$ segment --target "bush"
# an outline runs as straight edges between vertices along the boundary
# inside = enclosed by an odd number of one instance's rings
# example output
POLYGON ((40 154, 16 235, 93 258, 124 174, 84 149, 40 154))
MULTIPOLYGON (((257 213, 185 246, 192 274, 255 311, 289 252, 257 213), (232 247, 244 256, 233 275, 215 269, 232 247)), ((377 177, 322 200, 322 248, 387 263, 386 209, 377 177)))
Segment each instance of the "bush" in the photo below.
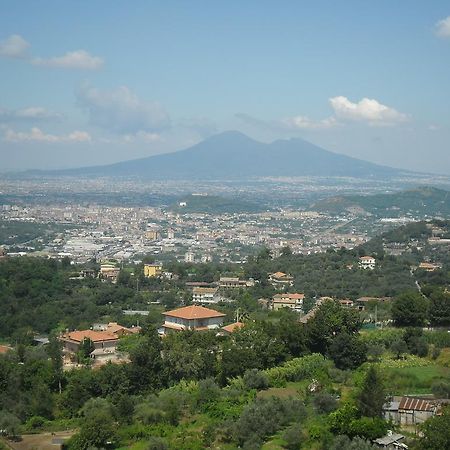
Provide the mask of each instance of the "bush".
POLYGON ((166 442, 163 438, 157 437, 153 437, 152 435, 145 445, 144 450, 167 450, 168 446, 166 442))
POLYGON ((329 450, 377 450, 379 447, 372 445, 370 441, 365 440, 359 437, 356 437, 352 439, 345 435, 336 436, 332 445, 329 450))
POLYGON ((285 430, 282 435, 282 439, 286 442, 283 447, 289 450, 295 450, 299 449, 304 439, 303 433, 301 427, 300 423, 294 423, 285 430))
POLYGON ((371 441, 378 438, 383 436, 387 433, 388 427, 387 422, 377 417, 361 417, 350 422, 347 433, 351 437, 357 436, 371 440, 371 441))
POLYGON ((245 372, 243 378, 244 385, 246 389, 251 390, 249 389, 263 390, 267 389, 269 385, 268 379, 266 374, 256 369, 250 369, 245 372))
POLYGON ((319 376, 321 373, 326 372, 330 365, 330 363, 323 355, 316 353, 306 356, 290 360, 280 366, 265 370, 262 372, 267 376, 270 386, 282 386, 289 381, 299 381, 319 376))
POLYGON ((335 397, 329 393, 325 392, 320 392, 314 396, 313 401, 314 406, 317 412, 321 414, 328 414, 333 411, 337 408, 337 401, 335 397))
POLYGON ((243 445, 247 443, 258 442, 262 440, 267 436, 274 434, 282 426, 294 421, 300 421, 306 417, 306 409, 301 401, 293 399, 283 399, 272 397, 267 399, 262 398, 258 398, 253 402, 245 407, 241 415, 235 425, 234 436, 239 445, 243 445))

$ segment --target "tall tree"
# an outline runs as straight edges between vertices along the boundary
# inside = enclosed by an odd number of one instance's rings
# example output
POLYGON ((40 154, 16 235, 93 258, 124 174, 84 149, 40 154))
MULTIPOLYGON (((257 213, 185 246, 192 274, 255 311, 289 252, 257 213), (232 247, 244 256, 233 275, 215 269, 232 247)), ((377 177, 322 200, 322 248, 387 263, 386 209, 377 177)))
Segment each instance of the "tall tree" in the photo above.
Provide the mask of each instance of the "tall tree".
POLYGON ((386 401, 386 393, 384 385, 379 373, 373 365, 371 365, 368 370, 362 386, 358 396, 358 408, 362 416, 373 417, 382 417, 383 406, 386 401))
POLYGON ((422 326, 426 323, 428 316, 428 300, 420 294, 416 292, 409 292, 398 296, 394 300, 392 307, 392 317, 397 326, 422 326))

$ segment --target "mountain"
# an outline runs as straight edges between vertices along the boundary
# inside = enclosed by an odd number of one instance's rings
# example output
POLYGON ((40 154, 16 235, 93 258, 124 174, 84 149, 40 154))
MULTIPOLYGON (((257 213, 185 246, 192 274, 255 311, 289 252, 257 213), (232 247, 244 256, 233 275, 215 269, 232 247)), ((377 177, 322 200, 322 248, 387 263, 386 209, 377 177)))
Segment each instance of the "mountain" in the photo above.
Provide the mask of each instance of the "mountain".
POLYGON ((102 176, 141 177, 151 179, 243 179, 272 176, 278 177, 311 176, 388 177, 398 174, 399 170, 374 164, 364 161, 328 151, 301 139, 277 140, 269 144, 258 142, 239 132, 228 131, 209 138, 185 150, 107 165, 55 171, 34 172, 34 174, 81 176, 102 176))
POLYGON ((362 214, 371 214, 382 217, 397 217, 407 215, 435 216, 450 217, 450 191, 430 187, 420 187, 415 189, 389 194, 362 195, 335 196, 317 202, 310 208, 316 211, 336 214, 351 211, 362 214))

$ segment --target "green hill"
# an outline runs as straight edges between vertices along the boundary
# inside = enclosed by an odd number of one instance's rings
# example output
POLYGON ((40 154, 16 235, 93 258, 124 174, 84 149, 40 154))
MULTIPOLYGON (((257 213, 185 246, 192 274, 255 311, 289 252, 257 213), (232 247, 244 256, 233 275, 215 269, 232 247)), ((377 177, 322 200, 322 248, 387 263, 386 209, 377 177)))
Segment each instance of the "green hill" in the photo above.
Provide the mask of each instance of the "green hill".
POLYGON ((311 208, 316 211, 336 214, 348 211, 352 211, 363 214, 372 214, 376 216, 391 217, 396 217, 406 215, 439 216, 446 217, 450 216, 450 192, 448 191, 431 187, 418 187, 420 188, 390 194, 362 195, 358 195, 338 196, 329 198, 316 202, 311 208))

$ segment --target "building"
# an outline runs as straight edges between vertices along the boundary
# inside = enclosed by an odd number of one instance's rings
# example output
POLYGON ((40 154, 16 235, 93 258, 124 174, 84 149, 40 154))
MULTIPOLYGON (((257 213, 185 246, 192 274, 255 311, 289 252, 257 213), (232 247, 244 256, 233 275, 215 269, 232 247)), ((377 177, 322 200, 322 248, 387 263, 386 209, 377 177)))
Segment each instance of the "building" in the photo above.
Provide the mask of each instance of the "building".
POLYGON ((1 345, 0 346, 0 355, 5 354, 11 350, 12 350, 9 346, 1 345))
POLYGON ((105 331, 114 335, 118 338, 127 335, 136 334, 141 331, 141 327, 137 326, 134 326, 130 328, 125 327, 121 325, 116 322, 110 322, 107 324, 94 324, 92 328, 95 331, 105 331))
POLYGON ((223 289, 234 289, 238 288, 251 287, 255 285, 255 284, 254 280, 250 278, 249 280, 241 280, 237 277, 220 277, 219 283, 219 287, 223 289))
POLYGON ((269 280, 273 287, 280 289, 282 289, 286 287, 292 287, 294 281, 293 277, 285 273, 281 272, 277 272, 275 273, 269 274, 269 280))
POLYGON ((396 396, 383 406, 383 415, 386 420, 390 420, 394 423, 401 426, 414 426, 424 422, 438 412, 439 406, 437 402, 426 399, 403 396, 403 397, 396 396))
POLYGON ((175 231, 172 229, 168 229, 167 232, 167 238, 171 240, 173 240, 175 237, 175 231))
POLYGON ((240 322, 236 322, 232 323, 222 327, 222 330, 224 335, 228 335, 238 330, 244 326, 244 323, 240 322))
POLYGON ((112 333, 105 331, 82 330, 80 331, 74 331, 65 333, 60 336, 59 339, 62 343, 63 347, 63 354, 67 357, 75 356, 80 349, 81 345, 85 339, 91 339, 95 350, 90 354, 94 357, 101 358, 102 356, 107 358, 115 356, 118 340, 118 336, 112 333))
POLYGON ((190 252, 187 252, 185 255, 184 260, 185 262, 190 263, 194 263, 195 261, 195 257, 194 253, 190 252))
POLYGON ((220 328, 223 324, 223 320, 226 315, 215 310, 203 307, 203 306, 192 305, 170 311, 164 312, 164 322, 163 326, 164 334, 172 330, 174 331, 193 330, 197 331, 212 330, 220 328))
POLYGON ((441 268, 441 266, 437 264, 435 264, 428 262, 423 262, 419 264, 418 268, 424 270, 428 272, 433 272, 441 268))
POLYGON ((102 264, 100 268, 99 277, 100 279, 111 281, 112 283, 116 283, 121 269, 112 264, 102 264))
POLYGON ((155 241, 159 239, 160 237, 159 231, 157 230, 150 230, 152 229, 145 231, 145 238, 148 240, 155 241))
POLYGON ((359 268, 364 269, 368 269, 373 270, 375 267, 376 263, 376 259, 370 256, 363 256, 359 258, 359 268))
POLYGON ((342 299, 338 301, 341 306, 345 308, 353 308, 354 306, 354 302, 352 300, 348 299, 342 299))
POLYGON ((305 296, 301 293, 286 293, 282 294, 275 294, 272 299, 270 306, 270 309, 277 311, 283 308, 288 308, 293 310, 297 312, 302 312, 303 302, 305 296))
POLYGON ((144 264, 144 276, 148 278, 158 277, 161 275, 162 271, 162 266, 163 265, 155 263, 157 264, 144 264))
POLYGON ((193 287, 193 303, 217 303, 222 299, 218 294, 218 288, 208 287, 193 287))
POLYGON ((376 439, 373 441, 378 447, 386 449, 408 449, 408 446, 402 442, 405 436, 401 434, 397 433, 393 433, 392 431, 388 431, 387 435, 381 438, 376 439))

